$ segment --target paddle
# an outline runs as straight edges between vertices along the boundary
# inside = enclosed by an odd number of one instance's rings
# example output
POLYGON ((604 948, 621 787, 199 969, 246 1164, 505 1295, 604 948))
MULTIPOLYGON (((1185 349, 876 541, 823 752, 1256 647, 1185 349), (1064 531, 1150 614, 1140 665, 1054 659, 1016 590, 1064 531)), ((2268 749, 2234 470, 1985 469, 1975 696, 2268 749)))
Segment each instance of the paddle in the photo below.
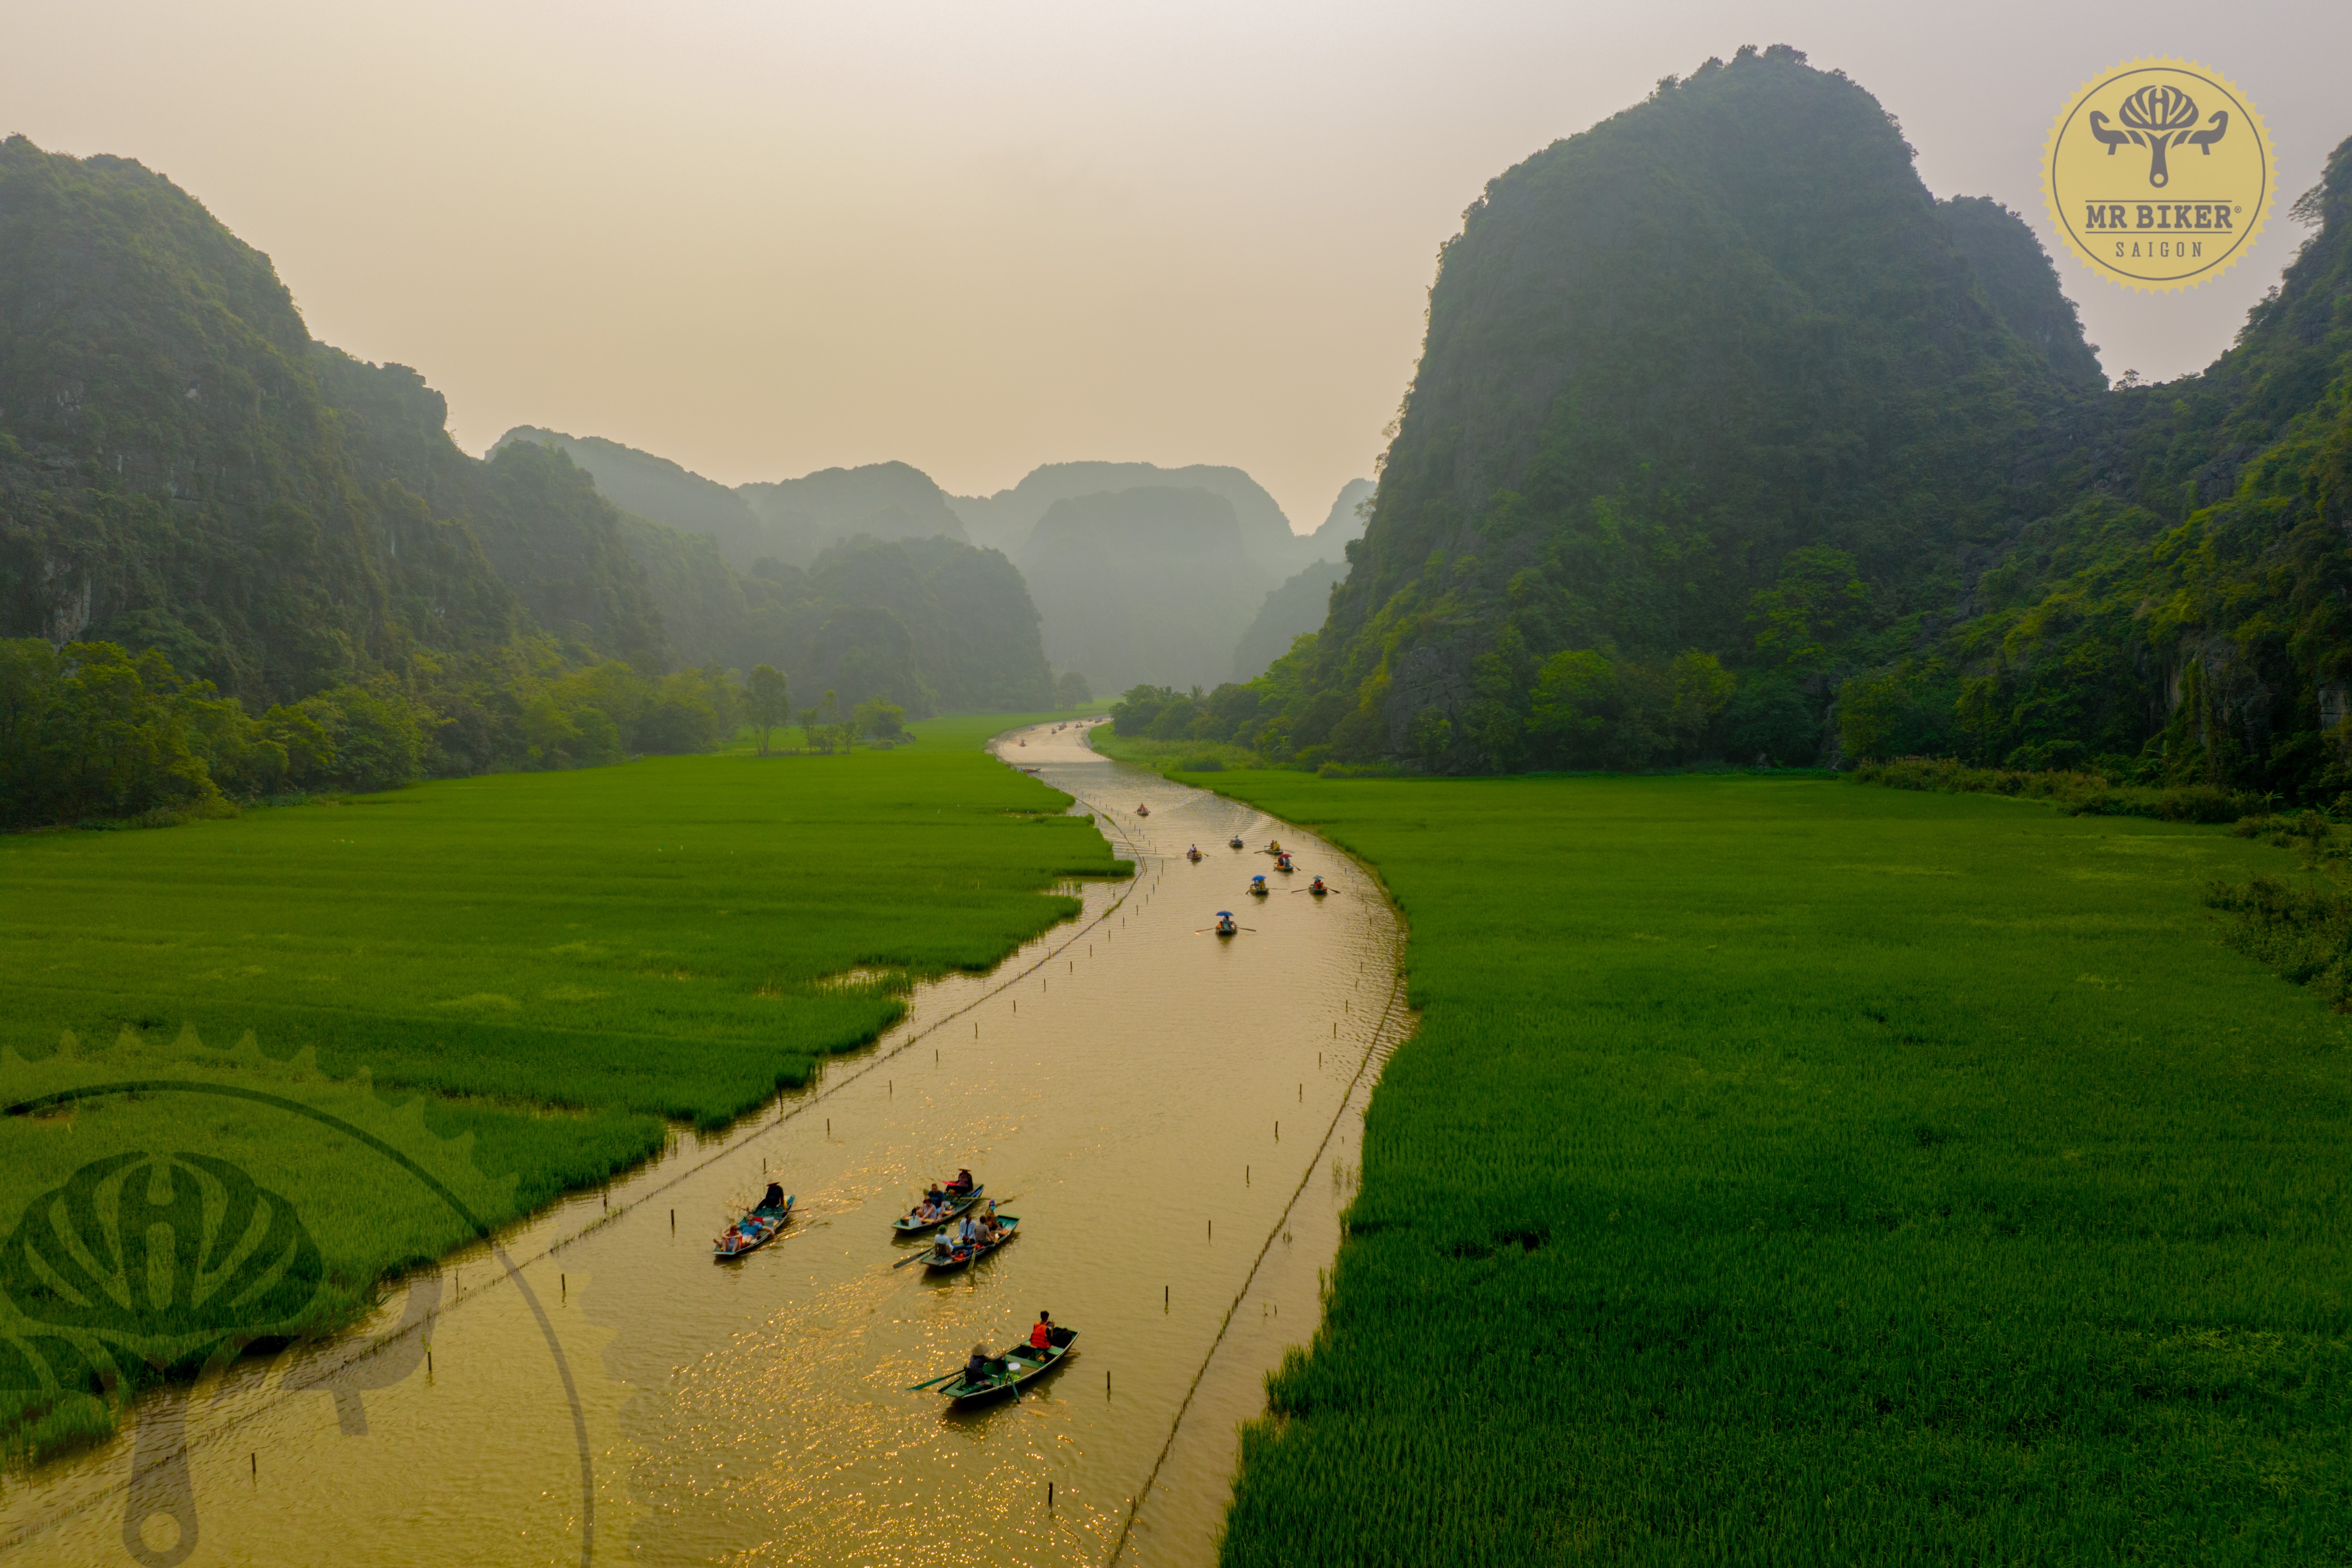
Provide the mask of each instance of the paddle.
POLYGON ((963 1375, 961 1368, 958 1372, 908 1386, 908 1392, 920 1391, 958 1380, 963 1375))

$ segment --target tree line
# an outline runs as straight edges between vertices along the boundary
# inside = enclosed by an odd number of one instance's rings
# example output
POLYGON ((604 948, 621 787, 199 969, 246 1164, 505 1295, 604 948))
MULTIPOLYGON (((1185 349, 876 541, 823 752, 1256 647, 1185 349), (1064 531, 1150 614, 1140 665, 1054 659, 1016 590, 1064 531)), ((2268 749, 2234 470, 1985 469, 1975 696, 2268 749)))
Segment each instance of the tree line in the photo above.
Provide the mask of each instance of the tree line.
POLYGON ((0 639, 0 829, 93 822, 162 823, 231 812, 239 804, 331 792, 380 792, 431 777, 479 773, 483 762, 521 770, 594 766, 638 754, 704 752, 749 724, 766 755, 776 730, 797 725, 809 750, 831 753, 866 740, 889 744, 904 738, 904 709, 877 698, 846 707, 830 691, 797 709, 785 676, 762 664, 742 679, 714 667, 649 678, 617 659, 568 669, 550 653, 544 668, 516 672, 506 685, 484 685, 484 672, 436 668, 419 684, 386 676, 341 684, 255 714, 204 680, 183 676, 159 649, 131 652, 112 642, 76 642, 61 647, 37 639, 0 639))

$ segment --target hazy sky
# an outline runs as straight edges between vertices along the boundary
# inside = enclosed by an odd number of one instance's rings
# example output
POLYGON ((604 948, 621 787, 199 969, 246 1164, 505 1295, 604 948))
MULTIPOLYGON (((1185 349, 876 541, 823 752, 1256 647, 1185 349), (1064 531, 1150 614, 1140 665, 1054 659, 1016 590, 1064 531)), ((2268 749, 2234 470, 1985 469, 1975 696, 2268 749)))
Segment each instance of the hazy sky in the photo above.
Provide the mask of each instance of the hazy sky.
POLYGON ((731 483, 896 457, 966 494, 1010 485, 1036 462, 1085 458, 1240 464, 1311 528, 1343 480, 1369 471, 1416 361, 1435 251, 1491 175, 1743 43, 1790 42, 1854 77, 1900 118, 1934 192, 1992 195, 2042 230, 2110 372, 2166 378, 2217 354, 2302 238, 2284 209, 2352 128, 2352 5, 2143 0, 2105 5, 1387 3, 911 0, 375 5, 0 0, 0 124, 55 151, 130 155, 171 176, 276 262, 318 337, 367 358, 411 363, 447 395, 459 441, 477 451, 518 422, 625 440, 731 483), (2282 160, 2284 198, 2248 260, 2189 294, 2129 294, 2063 257, 2042 205, 2037 161, 2054 113, 2078 84, 2124 59, 2158 54, 2193 58, 2234 79, 2264 115, 2282 160))

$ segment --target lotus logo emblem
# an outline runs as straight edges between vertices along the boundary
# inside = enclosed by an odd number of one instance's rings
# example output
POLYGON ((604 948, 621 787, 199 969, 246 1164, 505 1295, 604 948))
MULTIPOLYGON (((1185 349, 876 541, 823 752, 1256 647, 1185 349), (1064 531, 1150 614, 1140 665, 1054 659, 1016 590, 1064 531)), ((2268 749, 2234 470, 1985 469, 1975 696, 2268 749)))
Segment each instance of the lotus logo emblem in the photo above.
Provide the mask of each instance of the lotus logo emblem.
POLYGON ((2230 118, 2226 110, 2214 112, 2206 129, 2197 130, 2199 112, 2197 102, 2179 87, 2168 85, 2143 86, 2124 100, 2117 115, 2125 130, 2109 130, 2105 114, 2095 110, 2089 117, 2091 136, 2106 147, 2109 157, 2125 142, 2150 149, 2149 184, 2161 189, 2171 182, 2167 157, 2168 148, 2185 144, 2196 146, 2209 157, 2213 145, 2227 134, 2230 118))
MULTIPOLYGON (((28 1205, 0 1255, 0 1289, 27 1321, 63 1331, 30 1337, 60 1390, 93 1392, 116 1381, 118 1367, 133 1358, 157 1369, 192 1370, 264 1334, 294 1327, 319 1293, 323 1273, 320 1251, 287 1200, 226 1161, 194 1153, 121 1153, 92 1162, 28 1205)), ((174 1568, 195 1550, 198 1526, 184 1447, 184 1395, 174 1391, 141 1424, 122 1531, 126 1552, 148 1568, 174 1568), (172 1520, 176 1539, 159 1548, 143 1532, 157 1514, 172 1520)), ((38 1385, 13 1352, 14 1365, 0 1367, 0 1385, 38 1385)))
POLYGON ((93 1162, 29 1205, 0 1258, 0 1288, 28 1320, 89 1336, 112 1350, 162 1367, 201 1360, 220 1350, 293 1325, 316 1297, 323 1277, 320 1251, 288 1201, 227 1162, 204 1155, 126 1153, 93 1162))

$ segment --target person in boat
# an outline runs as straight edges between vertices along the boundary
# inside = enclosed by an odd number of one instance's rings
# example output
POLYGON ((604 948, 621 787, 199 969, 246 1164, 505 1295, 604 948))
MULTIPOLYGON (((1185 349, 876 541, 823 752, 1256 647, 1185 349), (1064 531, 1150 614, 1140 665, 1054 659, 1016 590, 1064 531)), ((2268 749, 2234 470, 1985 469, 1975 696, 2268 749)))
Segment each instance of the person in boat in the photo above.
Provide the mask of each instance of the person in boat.
POLYGON ((1005 1229, 996 1212, 995 1201, 992 1199, 980 1217, 976 1229, 982 1242, 992 1244, 1003 1238, 1005 1229))
POLYGON ((990 1364, 991 1358, 985 1345, 975 1344, 962 1374, 963 1382, 969 1386, 980 1386, 993 1381, 990 1364))
POLYGON ((1049 1311, 1041 1310, 1038 1321, 1031 1329, 1028 1344, 1034 1352, 1044 1352, 1052 1350, 1054 1328, 1049 1311))
POLYGON ((957 1250, 957 1245, 954 1237, 947 1230, 943 1229, 935 1235, 933 1241, 932 1262, 944 1264, 952 1260, 957 1250))
POLYGON ((956 1178, 948 1184, 946 1190, 952 1196, 959 1197, 969 1194, 976 1184, 969 1169, 960 1169, 956 1178))
POLYGON ((1329 890, 1321 877, 1317 876, 1310 884, 1310 892, 1316 894, 1324 894, 1329 890))
POLYGON ((780 1184, 770 1183, 759 1206, 764 1210, 772 1211, 781 1210, 785 1201, 785 1195, 780 1184))

